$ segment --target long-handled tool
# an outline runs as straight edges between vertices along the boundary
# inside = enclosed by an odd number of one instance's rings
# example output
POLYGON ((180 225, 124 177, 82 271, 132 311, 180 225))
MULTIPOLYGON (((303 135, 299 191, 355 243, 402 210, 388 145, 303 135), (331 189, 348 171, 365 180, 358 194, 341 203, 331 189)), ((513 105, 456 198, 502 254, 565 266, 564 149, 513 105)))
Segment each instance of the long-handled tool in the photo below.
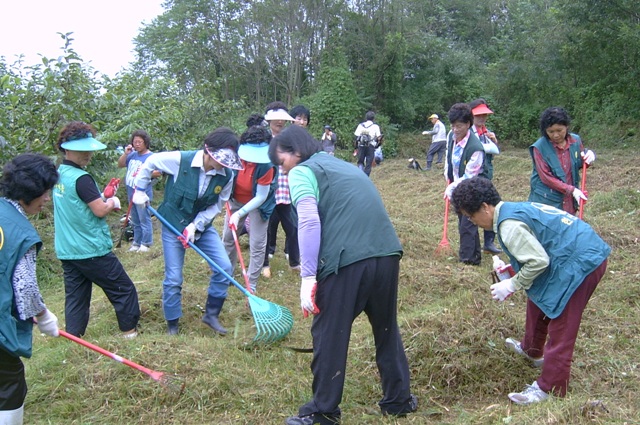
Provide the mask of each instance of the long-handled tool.
POLYGON ((448 197, 445 197, 445 208, 443 230, 443 235, 441 240, 436 249, 436 254, 443 254, 447 253, 450 249, 450 243, 448 239, 448 222, 450 203, 448 197))
MULTIPOLYGON (((582 171, 581 188, 580 190, 584 193, 585 193, 586 185, 586 172, 587 166, 586 161, 583 160, 582 171)), ((579 207, 579 213, 578 217, 582 220, 583 216, 585 200, 581 199, 580 198, 579 207)))
POLYGON ((146 374, 154 380, 159 383, 167 390, 171 393, 177 396, 181 395, 183 392, 186 384, 183 379, 175 375, 171 375, 153 370, 140 365, 130 360, 124 358, 86 341, 63 330, 59 330, 59 335, 110 358, 146 374))
POLYGON ((129 204, 123 225, 117 242, 116 245, 117 248, 120 248, 127 228, 130 216, 130 214, 133 203, 130 199, 129 204))
MULTIPOLYGON (((250 282, 244 262, 239 242, 235 225, 229 227, 232 233, 235 244, 236 249, 239 262, 241 266, 242 274, 246 285, 246 289, 253 293, 251 289, 250 282)), ((231 216, 231 211, 229 203, 225 203, 227 215, 229 221, 231 216)))
MULTIPOLYGON (((253 340, 256 342, 274 342, 285 337, 289 333, 293 326, 293 317, 289 309, 285 307, 265 300, 258 297, 253 294, 239 283, 222 268, 211 259, 198 247, 193 243, 189 241, 188 244, 192 249, 205 259, 207 263, 220 273, 226 278, 247 297, 254 321, 257 329, 257 333, 253 340)), ((152 213, 173 233, 177 236, 183 235, 153 208, 149 206, 148 209, 152 213)))

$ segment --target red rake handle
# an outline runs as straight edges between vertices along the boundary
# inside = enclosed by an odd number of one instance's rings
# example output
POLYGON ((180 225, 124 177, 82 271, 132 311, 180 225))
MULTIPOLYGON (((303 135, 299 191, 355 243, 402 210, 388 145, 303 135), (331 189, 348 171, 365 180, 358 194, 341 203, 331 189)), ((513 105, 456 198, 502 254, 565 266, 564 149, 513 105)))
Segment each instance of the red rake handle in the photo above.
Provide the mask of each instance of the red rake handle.
POLYGON ((59 335, 88 348, 103 355, 144 373, 148 375, 156 381, 160 381, 164 373, 152 370, 138 364, 134 362, 117 355, 91 343, 90 343, 63 330, 59 330, 59 335))
POLYGON ((448 240, 448 223, 449 213, 450 203, 448 198, 446 198, 445 201, 445 212, 444 217, 443 236, 443 240, 448 240))
MULTIPOLYGON (((586 173, 587 165, 585 161, 583 159, 582 173, 581 190, 584 194, 585 193, 586 183, 586 173)), ((580 199, 579 206, 579 214, 578 216, 581 220, 583 217, 584 207, 585 201, 582 199, 580 199)))
MULTIPOLYGON (((245 283, 246 288, 249 292, 253 293, 253 291, 251 290, 249 278, 247 273, 243 258, 239 242, 235 226, 229 226, 232 233, 236 248, 239 262, 241 266, 242 273, 245 283)), ((231 214, 231 210, 228 202, 225 203, 227 213, 228 221, 230 221, 231 214)))

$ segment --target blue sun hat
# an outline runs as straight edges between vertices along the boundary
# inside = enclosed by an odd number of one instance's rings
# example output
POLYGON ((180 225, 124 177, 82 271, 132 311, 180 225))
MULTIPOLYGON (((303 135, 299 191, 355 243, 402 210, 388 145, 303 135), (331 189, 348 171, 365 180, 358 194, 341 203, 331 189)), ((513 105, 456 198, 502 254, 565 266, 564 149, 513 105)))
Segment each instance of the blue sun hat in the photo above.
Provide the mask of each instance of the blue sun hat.
POLYGON ((86 137, 67 141, 61 144, 60 147, 65 150, 85 152, 92 151, 102 150, 107 148, 107 146, 99 141, 95 139, 91 133, 87 133, 86 137))
POLYGON ((261 125, 252 125, 240 136, 240 144, 238 150, 239 157, 244 161, 259 164, 267 164, 271 162, 268 154, 270 141, 272 136, 268 129, 261 125))

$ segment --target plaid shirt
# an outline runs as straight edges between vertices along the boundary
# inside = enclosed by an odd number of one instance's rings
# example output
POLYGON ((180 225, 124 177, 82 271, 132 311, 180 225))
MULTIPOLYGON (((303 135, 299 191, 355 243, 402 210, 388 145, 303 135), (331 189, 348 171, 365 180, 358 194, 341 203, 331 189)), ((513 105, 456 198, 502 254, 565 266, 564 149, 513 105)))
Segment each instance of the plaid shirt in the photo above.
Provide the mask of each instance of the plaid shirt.
POLYGON ((291 204, 291 198, 289 189, 288 176, 283 171, 282 167, 279 166, 278 180, 275 195, 276 204, 291 204))

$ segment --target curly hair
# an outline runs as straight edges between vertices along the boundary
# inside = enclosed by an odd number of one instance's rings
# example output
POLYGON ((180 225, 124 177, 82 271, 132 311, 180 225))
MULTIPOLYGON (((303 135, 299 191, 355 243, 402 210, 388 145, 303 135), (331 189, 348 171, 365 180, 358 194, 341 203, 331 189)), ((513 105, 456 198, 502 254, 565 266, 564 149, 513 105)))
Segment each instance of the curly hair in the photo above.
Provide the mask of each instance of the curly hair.
POLYGON ((549 107, 541 114, 540 121, 540 129, 542 137, 548 138, 546 130, 553 125, 558 124, 568 127, 571 123, 571 119, 568 113, 564 108, 560 107, 549 107))
POLYGON ((453 124, 457 122, 468 123, 469 125, 473 125, 473 115, 471 109, 468 104, 464 103, 457 103, 452 105, 448 112, 448 118, 451 124, 453 124))
POLYGON ((501 200, 500 196, 492 182, 484 177, 477 176, 470 179, 465 179, 460 182, 453 192, 451 200, 457 214, 461 214, 463 211, 471 215, 479 211, 483 203, 493 206, 496 206, 501 200))
POLYGON ((73 121, 66 124, 60 132, 57 139, 57 147, 60 152, 64 153, 65 149, 61 147, 62 144, 69 141, 81 139, 88 137, 86 136, 96 137, 96 132, 95 128, 91 125, 81 121, 73 121))
POLYGON ((255 113, 249 116, 246 122, 246 126, 248 127, 257 126, 261 126, 268 127, 268 123, 264 120, 264 115, 263 115, 255 113))
POLYGON ((248 143, 253 144, 263 143, 264 142, 268 143, 272 140, 272 135, 269 129, 260 124, 261 125, 254 125, 248 128, 240 137, 240 145, 248 143))
POLYGON ((150 142, 151 140, 149 135, 146 131, 142 130, 135 130, 132 134, 130 138, 130 143, 132 144, 134 139, 139 136, 143 141, 145 145, 145 146, 148 150, 150 147, 150 142))
POLYGON ((5 164, 0 182, 0 193, 7 198, 17 201, 21 201, 28 205, 33 201, 52 189, 57 182, 59 177, 54 163, 47 157, 41 154, 25 153, 18 156, 6 164, 5 164))

